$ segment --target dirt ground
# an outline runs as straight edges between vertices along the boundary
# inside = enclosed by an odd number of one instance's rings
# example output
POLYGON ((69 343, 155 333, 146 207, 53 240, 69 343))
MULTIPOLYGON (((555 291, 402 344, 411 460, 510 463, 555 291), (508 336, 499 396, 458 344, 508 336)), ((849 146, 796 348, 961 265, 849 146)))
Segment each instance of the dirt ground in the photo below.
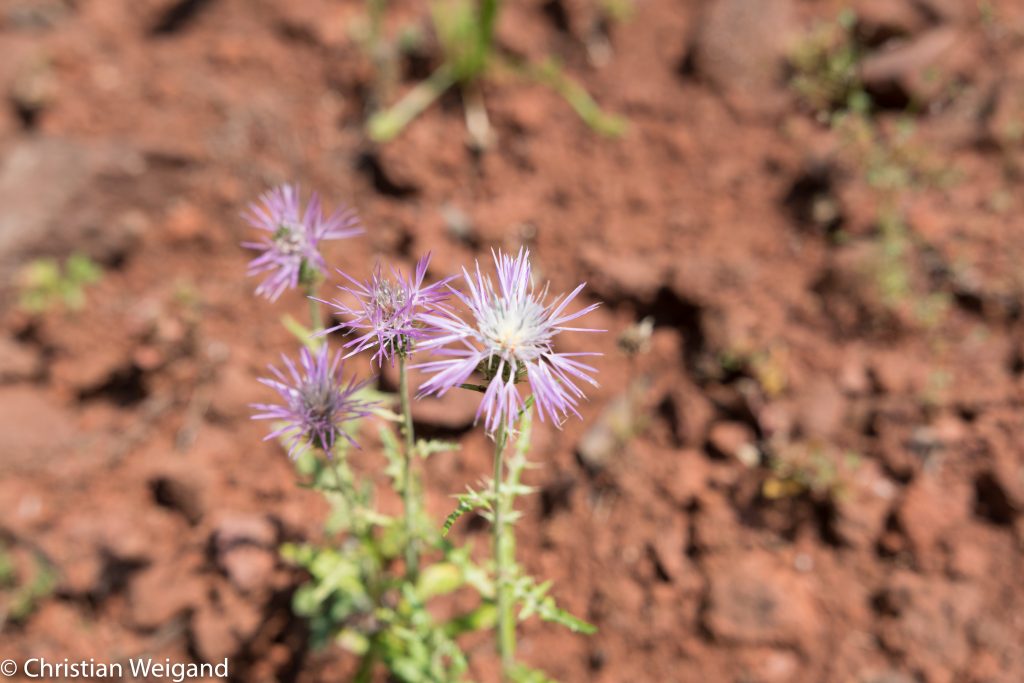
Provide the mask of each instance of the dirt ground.
MULTIPOLYGON (((293 466, 248 414, 265 364, 294 345, 278 318, 306 311, 294 292, 271 306, 252 297, 241 208, 270 184, 294 180, 359 209, 368 234, 327 248, 329 262, 362 276, 379 256, 405 265, 432 249, 431 278, 444 277, 495 247, 529 246, 556 292, 587 280, 584 300, 604 303, 589 319, 607 335, 566 335, 566 350, 600 350, 599 379, 580 420, 537 429, 530 480, 541 492, 521 502, 520 551, 524 564, 553 583, 559 601, 601 629, 589 638, 530 621, 521 631, 521 657, 565 682, 706 682, 1009 683, 1024 680, 1024 378, 1022 172, 1024 161, 1024 5, 1016 0, 633 0, 629 17, 614 21, 588 0, 508 1, 497 32, 502 53, 537 61, 555 55, 606 109, 628 118, 628 131, 616 140, 595 135, 550 89, 510 73, 497 73, 484 92, 498 142, 483 155, 468 150, 460 99, 447 96, 386 146, 367 143, 362 127, 374 88, 372 61, 352 36, 365 11, 361 2, 241 0, 1 0, 0 10, 0 446, 0 548, 15 570, 0 599, 0 657, 113 660, 147 654, 179 661, 230 659, 239 681, 344 681, 353 659, 340 650, 310 651, 289 597, 304 578, 277 556, 281 541, 319 538, 326 509, 316 493, 296 488, 293 466), (794 86, 792 55, 849 4, 856 10, 861 86, 873 105, 867 129, 830 124, 794 86), (86 253, 105 270, 78 311, 58 305, 35 315, 19 307, 18 273, 31 258, 86 253), (647 317, 654 323, 648 345, 633 356, 623 352, 619 335, 647 317)), ((466 398, 420 406, 419 428, 462 441, 462 451, 429 461, 430 511, 443 519, 456 492, 488 472, 490 455, 466 398)), ((388 35, 419 25, 428 38, 401 61, 400 93, 438 62, 424 6, 395 2, 388 35)), ((477 679, 493 678, 494 657, 486 640, 467 641, 477 679)), ((469 524, 456 533, 487 543, 483 526, 469 524)))

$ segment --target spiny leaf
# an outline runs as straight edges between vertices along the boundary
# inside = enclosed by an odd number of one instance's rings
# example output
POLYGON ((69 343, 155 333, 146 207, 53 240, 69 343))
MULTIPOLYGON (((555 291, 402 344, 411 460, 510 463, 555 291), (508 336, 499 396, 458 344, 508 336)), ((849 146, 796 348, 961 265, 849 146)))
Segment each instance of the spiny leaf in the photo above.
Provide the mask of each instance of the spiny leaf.
POLYGON ((460 450, 460 443, 432 439, 428 440, 421 439, 416 442, 416 452, 422 459, 426 459, 432 455, 437 453, 460 450))
POLYGON ((474 505, 463 499, 460 499, 457 508, 451 513, 447 517, 443 525, 442 534, 446 537, 451 529, 461 516, 475 509, 474 505))
POLYGON ((561 624, 574 632, 589 634, 597 633, 596 627, 562 609, 557 606, 553 597, 547 594, 552 585, 550 581, 539 584, 531 577, 525 576, 520 576, 513 583, 512 588, 514 599, 521 604, 519 619, 524 620, 535 614, 544 621, 561 624))

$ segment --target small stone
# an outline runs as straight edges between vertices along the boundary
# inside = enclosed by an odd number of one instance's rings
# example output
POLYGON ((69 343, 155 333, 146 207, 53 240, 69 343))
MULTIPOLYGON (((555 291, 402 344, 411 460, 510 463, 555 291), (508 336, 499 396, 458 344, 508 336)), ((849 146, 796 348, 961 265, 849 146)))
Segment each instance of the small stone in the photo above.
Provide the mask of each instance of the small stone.
POLYGON ((172 206, 166 220, 166 229, 170 237, 174 240, 183 242, 193 240, 203 235, 208 228, 207 221, 198 207, 187 201, 181 201, 172 206))
POLYGON ((882 474, 880 466, 875 461, 864 461, 854 472, 842 494, 834 498, 835 517, 832 521, 832 529, 843 542, 855 548, 867 548, 876 543, 882 534, 896 494, 895 486, 882 474))
POLYGON ((804 435, 811 438, 827 439, 835 434, 842 425, 846 404, 840 392, 832 382, 826 379, 820 379, 812 383, 798 396, 799 422, 804 435))
POLYGON ((237 360, 224 363, 218 370, 215 381, 216 385, 211 397, 210 410, 213 415, 228 420, 243 419, 251 414, 250 404, 253 400, 253 396, 259 396, 256 401, 264 401, 266 397, 275 395, 272 391, 257 383, 257 374, 246 364, 237 360))
POLYGON ((265 548, 273 548, 277 541, 277 532, 274 526, 267 517, 256 514, 232 513, 224 516, 217 522, 213 533, 217 551, 223 553, 238 545, 249 545, 265 548))
POLYGON ((687 568, 686 548, 688 544, 688 531, 684 518, 681 514, 677 514, 661 528, 651 544, 650 548, 658 565, 670 581, 680 577, 687 568))
POLYGON ((781 644, 806 649, 820 637, 821 621, 808 580, 781 565, 776 557, 765 552, 745 550, 736 554, 714 556, 709 559, 707 570, 710 585, 707 611, 704 617, 705 625, 714 636, 728 642, 751 645, 781 644))
POLYGON ((0 412, 4 417, 5 424, 18 425, 18 429, 0 428, 0 448, 5 468, 21 468, 29 470, 42 470, 48 468, 56 458, 67 457, 73 452, 74 444, 79 441, 73 414, 54 402, 48 393, 34 387, 23 384, 0 388, 0 412))
POLYGON ((709 446, 720 455, 731 458, 737 457, 745 446, 754 443, 755 437, 753 430, 744 423, 732 421, 724 421, 713 424, 709 430, 708 439, 709 446))
POLYGON ((243 593, 252 593, 271 584, 274 572, 277 565, 277 558, 274 553, 266 549, 247 546, 241 546, 231 549, 219 557, 219 564, 233 584, 243 593))
POLYGON ((38 377, 42 369, 41 357, 32 347, 19 343, 5 336, 0 336, 0 384, 28 381, 38 377))
POLYGON ((605 249, 591 245, 584 247, 581 253, 581 259, 587 272, 588 286, 602 300, 611 302, 622 301, 635 301, 646 304, 653 303, 659 290, 668 284, 668 270, 665 262, 656 255, 644 256, 621 255, 614 259, 609 259, 605 249))
POLYGON ((763 0, 756 2, 745 0, 715 0, 704 3, 696 30, 693 60, 698 76, 704 78, 740 113, 754 115, 774 115, 781 111, 785 104, 784 71, 786 58, 798 28, 793 3, 788 0, 763 0))
POLYGON ((928 26, 927 18, 919 10, 915 2, 904 0, 855 0, 851 7, 857 16, 857 31, 868 44, 879 45, 890 39, 909 36, 917 33, 928 26))
POLYGON ((159 628, 203 602, 205 598, 205 584, 188 562, 179 562, 161 563, 143 571, 132 580, 129 593, 130 619, 135 626, 144 630, 151 630, 159 628))
POLYGON ((206 509, 205 498, 201 480, 187 472, 176 472, 168 471, 156 475, 150 479, 150 488, 157 503, 181 513, 191 525, 197 524, 202 518, 206 509))
POLYGON ((972 494, 969 486, 962 483, 946 482, 940 483, 927 473, 919 476, 906 488, 898 510, 900 524, 910 543, 910 548, 919 564, 926 567, 934 564, 933 552, 936 543, 947 530, 970 515, 972 494))
POLYGON ((218 661, 235 654, 241 646, 239 639, 232 631, 230 624, 217 609, 212 607, 201 607, 191 620, 191 626, 192 640, 195 644, 196 649, 203 661, 218 661))
POLYGON ((708 474, 708 465, 706 456, 700 451, 693 449, 685 449, 678 451, 667 451, 661 456, 662 460, 667 462, 664 472, 660 473, 657 482, 668 494, 672 500, 677 506, 684 507, 689 506, 706 486, 708 474))
POLYGON ((874 98, 883 102, 927 104, 942 93, 953 75, 950 58, 963 38, 957 30, 949 27, 939 27, 921 34, 911 40, 889 49, 884 49, 869 55, 863 59, 860 75, 865 87, 874 98))

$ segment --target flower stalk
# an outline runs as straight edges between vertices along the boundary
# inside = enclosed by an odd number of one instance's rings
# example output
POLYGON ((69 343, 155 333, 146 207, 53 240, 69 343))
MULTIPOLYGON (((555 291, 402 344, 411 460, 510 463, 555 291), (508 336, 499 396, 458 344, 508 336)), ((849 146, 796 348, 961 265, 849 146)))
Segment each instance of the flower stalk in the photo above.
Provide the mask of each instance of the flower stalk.
POLYGON ((410 581, 415 581, 419 571, 419 551, 415 519, 417 514, 415 492, 415 483, 412 463, 414 454, 414 430, 408 384, 408 375, 405 351, 399 351, 398 356, 399 389, 402 417, 402 430, 404 438, 403 505, 407 540, 405 548, 406 574, 410 581))
POLYGON ((503 421, 499 426, 495 435, 494 481, 493 547, 495 566, 495 586, 498 615, 497 644, 501 664, 502 680, 508 682, 514 665, 516 644, 515 620, 510 589, 509 573, 514 562, 514 539, 506 533, 507 527, 505 516, 507 504, 506 495, 502 490, 504 475, 504 454, 509 434, 503 421))

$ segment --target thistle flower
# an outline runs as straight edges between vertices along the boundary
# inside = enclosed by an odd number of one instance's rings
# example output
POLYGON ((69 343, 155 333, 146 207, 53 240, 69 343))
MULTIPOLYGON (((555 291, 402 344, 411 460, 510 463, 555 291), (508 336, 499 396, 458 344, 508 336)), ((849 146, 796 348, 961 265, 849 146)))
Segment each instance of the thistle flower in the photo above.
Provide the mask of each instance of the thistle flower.
POLYGON ((451 289, 473 315, 473 322, 467 322, 447 309, 424 316, 424 321, 440 330, 438 336, 424 343, 423 347, 437 347, 437 354, 450 358, 419 364, 419 368, 435 375, 420 386, 420 393, 440 395, 466 382, 475 371, 486 379, 486 388, 476 418, 485 415, 486 430, 492 434, 502 422, 511 429, 523 402, 515 384, 525 380, 529 385, 542 420, 546 416, 558 424, 570 413, 580 416, 575 406, 584 395, 576 381, 597 385, 592 375, 596 370, 576 359, 582 356, 601 355, 596 353, 558 353, 553 350, 553 338, 562 331, 596 332, 601 330, 569 327, 565 324, 595 310, 597 303, 567 315, 565 310, 583 288, 583 283, 568 294, 559 296, 547 303, 547 287, 539 291, 532 285, 529 250, 521 250, 515 257, 499 252, 493 253, 498 279, 497 290, 489 277, 483 276, 477 261, 475 277, 463 269, 468 295, 451 289))
POLYGON ((248 264, 248 276, 270 273, 256 288, 256 294, 274 301, 287 289, 307 283, 325 271, 326 264, 319 250, 320 241, 348 238, 364 231, 355 212, 344 205, 328 217, 323 216, 319 195, 313 192, 306 207, 302 212, 298 186, 285 184, 264 193, 258 202, 253 202, 243 216, 252 227, 269 233, 259 242, 244 242, 242 246, 262 252, 248 264))
POLYGON ((316 353, 302 348, 299 368, 288 356, 281 355, 288 374, 273 366, 268 367, 274 378, 260 378, 261 383, 276 390, 283 399, 283 404, 251 404, 252 408, 258 412, 251 418, 258 420, 275 420, 285 423, 267 435, 266 440, 282 436, 287 437, 290 458, 296 457, 302 445, 308 443, 330 455, 339 436, 358 446, 342 426, 345 422, 369 415, 372 404, 357 399, 355 395, 369 380, 357 384, 353 378, 346 385, 340 378, 344 366, 339 351, 330 357, 325 343, 316 353))
POLYGON ((424 316, 435 311, 447 296, 444 286, 453 278, 449 278, 425 287, 423 283, 431 257, 429 253, 418 261, 413 277, 406 277, 401 271, 391 268, 391 278, 386 277, 380 264, 376 266, 369 280, 364 283, 356 280, 339 270, 339 274, 350 282, 351 286, 338 286, 341 291, 354 297, 357 303, 352 307, 339 300, 321 301, 346 318, 347 322, 325 330, 321 334, 345 328, 358 330, 363 333, 345 344, 346 348, 353 347, 346 357, 376 347, 373 359, 380 367, 386 359, 393 364, 396 354, 411 354, 416 342, 435 332, 424 320, 424 316))

